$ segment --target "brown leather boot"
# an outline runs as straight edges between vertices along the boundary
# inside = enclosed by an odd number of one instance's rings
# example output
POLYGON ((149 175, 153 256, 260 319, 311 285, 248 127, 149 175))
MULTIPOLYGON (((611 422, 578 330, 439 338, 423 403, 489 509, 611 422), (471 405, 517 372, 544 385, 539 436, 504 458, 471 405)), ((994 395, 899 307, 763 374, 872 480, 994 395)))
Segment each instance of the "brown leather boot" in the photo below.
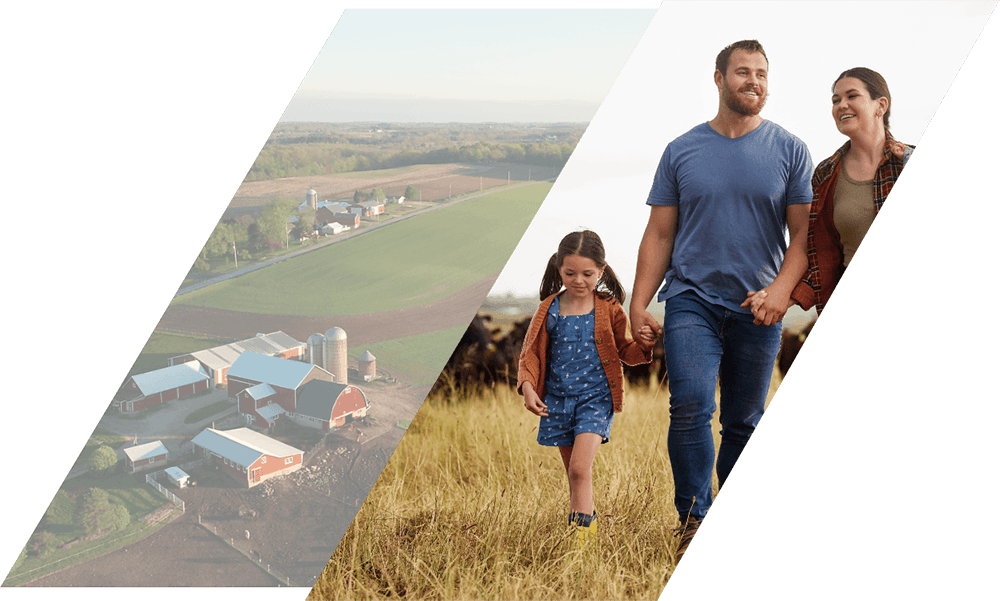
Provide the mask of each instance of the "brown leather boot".
POLYGON ((681 560, 696 532, 702 523, 702 519, 688 517, 681 525, 674 530, 674 534, 680 538, 675 557, 675 565, 681 560))

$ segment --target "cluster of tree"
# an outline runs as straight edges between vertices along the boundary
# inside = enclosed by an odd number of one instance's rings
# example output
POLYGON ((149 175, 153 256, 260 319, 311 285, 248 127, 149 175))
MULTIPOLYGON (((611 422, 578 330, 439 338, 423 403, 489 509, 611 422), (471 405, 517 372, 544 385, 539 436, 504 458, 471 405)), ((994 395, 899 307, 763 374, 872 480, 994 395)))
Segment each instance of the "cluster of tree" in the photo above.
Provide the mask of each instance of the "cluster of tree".
POLYGON ((481 142, 460 146, 450 146, 422 152, 410 148, 394 153, 373 153, 363 154, 348 146, 328 144, 286 145, 269 146, 263 149, 243 181, 254 181, 274 179, 284 177, 296 177, 400 167, 418 164, 464 163, 488 161, 522 163, 563 167, 577 144, 574 139, 568 142, 560 143, 545 142, 537 143, 493 144, 481 142))
MULTIPOLYGON (((265 206, 260 216, 253 222, 247 225, 235 220, 225 220, 217 224, 196 261, 194 267, 205 271, 212 269, 207 260, 213 258, 225 257, 227 260, 232 257, 235 249, 239 259, 250 259, 251 255, 248 248, 259 250, 274 250, 283 246, 286 239, 286 229, 289 217, 296 214, 299 202, 291 196, 279 196, 265 206)), ((294 230, 298 238, 312 231, 315 219, 315 210, 309 209, 300 215, 299 221, 294 230)))
POLYGON ((40 526, 30 538, 26 548, 28 554, 40 557, 46 555, 58 547, 60 539, 49 530, 60 524, 60 514, 65 508, 75 506, 73 525, 87 534, 124 530, 132 520, 128 510, 124 505, 112 502, 107 491, 99 488, 90 488, 74 502, 64 490, 59 490, 44 515, 40 526))
POLYGON ((404 192, 404 198, 411 200, 416 200, 420 198, 420 191, 413 185, 408 185, 404 192))
POLYGON ((118 458, 114 449, 106 445, 99 445, 91 454, 87 462, 89 472, 93 475, 101 477, 109 475, 113 473, 118 463, 118 458))
POLYGON ((377 188, 370 191, 366 191, 356 190, 354 194, 353 201, 357 203, 373 200, 378 201, 383 201, 387 198, 383 188, 377 188))

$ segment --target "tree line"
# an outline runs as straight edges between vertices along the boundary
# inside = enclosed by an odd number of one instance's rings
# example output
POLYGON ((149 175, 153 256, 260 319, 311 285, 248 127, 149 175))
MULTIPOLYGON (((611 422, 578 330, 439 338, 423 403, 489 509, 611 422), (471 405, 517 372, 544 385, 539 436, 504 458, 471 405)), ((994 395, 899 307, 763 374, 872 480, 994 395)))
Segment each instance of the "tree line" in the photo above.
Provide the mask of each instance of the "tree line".
POLYGON ((564 166, 575 147, 576 141, 568 143, 541 142, 537 143, 494 144, 479 142, 473 144, 443 148, 422 152, 410 148, 394 153, 361 153, 349 145, 331 144, 276 145, 264 147, 243 181, 258 181, 289 177, 299 177, 401 167, 419 164, 470 163, 488 161, 522 163, 559 167, 564 166))

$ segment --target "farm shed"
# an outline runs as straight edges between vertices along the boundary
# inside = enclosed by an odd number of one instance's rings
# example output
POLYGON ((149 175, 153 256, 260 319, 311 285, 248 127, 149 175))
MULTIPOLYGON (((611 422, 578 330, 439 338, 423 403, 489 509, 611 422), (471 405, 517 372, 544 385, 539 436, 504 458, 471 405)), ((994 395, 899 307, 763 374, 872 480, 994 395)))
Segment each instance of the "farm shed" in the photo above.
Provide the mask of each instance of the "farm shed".
POLYGON ((302 425, 327 431, 332 427, 344 425, 348 419, 358 419, 367 415, 370 405, 364 393, 358 387, 338 383, 319 380, 312 380, 299 388, 296 412, 291 416, 293 421, 302 425))
POLYGON ((139 471, 149 469, 164 464, 168 461, 168 451, 161 441, 155 441, 134 446, 124 449, 126 460, 126 467, 129 473, 133 473, 139 471))
POLYGON ((196 436, 192 441, 197 452, 240 483, 250 488, 268 479, 289 473, 301 468, 303 451, 247 428, 240 428, 224 431, 207 428, 196 436))
POLYGON ((187 487, 190 476, 188 474, 178 467, 167 467, 164 471, 170 483, 177 488, 183 488, 187 487))
POLYGON ((314 379, 334 381, 334 375, 319 366, 245 351, 233 364, 228 372, 229 390, 232 396, 237 399, 240 413, 246 415, 248 423, 265 427, 272 425, 275 414, 270 421, 260 413, 261 409, 273 403, 289 414, 295 412, 298 388, 307 382, 314 379))
POLYGON ((113 399, 113 407, 121 412, 130 413, 135 412, 176 399, 185 398, 209 389, 209 375, 197 361, 192 360, 187 362, 132 376, 123 384, 113 399))
POLYGON ((349 228, 339 223, 334 222, 332 223, 328 223, 324 225, 320 228, 320 233, 326 235, 336 235, 341 233, 345 231, 349 228))
POLYGON ((277 331, 269 334, 258 334, 254 337, 236 342, 173 357, 168 360, 169 365, 192 360, 198 361, 211 377, 215 385, 222 385, 227 383, 227 371, 241 354, 247 351, 289 359, 299 359, 305 354, 305 344, 296 340, 282 331, 277 331))

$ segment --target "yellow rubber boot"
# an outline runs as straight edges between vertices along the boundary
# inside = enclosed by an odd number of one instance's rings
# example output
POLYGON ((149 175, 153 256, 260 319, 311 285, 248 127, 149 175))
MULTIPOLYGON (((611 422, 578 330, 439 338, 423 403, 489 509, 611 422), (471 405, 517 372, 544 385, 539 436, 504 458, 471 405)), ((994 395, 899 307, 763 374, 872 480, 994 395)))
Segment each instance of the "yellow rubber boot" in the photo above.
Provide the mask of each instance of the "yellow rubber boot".
POLYGON ((597 525, 596 515, 591 518, 588 526, 583 526, 578 523, 576 526, 576 535, 575 548, 579 550, 583 550, 596 541, 597 525))

